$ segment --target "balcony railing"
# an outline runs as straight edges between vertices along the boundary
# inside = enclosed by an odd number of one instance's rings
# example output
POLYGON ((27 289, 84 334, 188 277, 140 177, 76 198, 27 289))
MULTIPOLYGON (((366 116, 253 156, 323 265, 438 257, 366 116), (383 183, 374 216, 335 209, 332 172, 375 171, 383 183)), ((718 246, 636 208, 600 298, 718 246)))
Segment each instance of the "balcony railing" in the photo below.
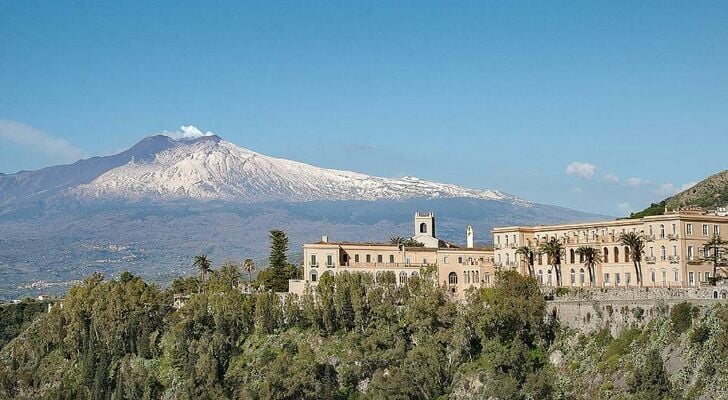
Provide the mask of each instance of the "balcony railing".
POLYGON ((313 268, 316 268, 320 265, 316 262, 311 262, 310 261, 309 266, 313 268))
POLYGON ((653 257, 645 257, 645 259, 646 263, 650 264, 654 264, 656 261, 656 257, 652 256, 653 257))
POLYGON ((347 262, 348 263, 343 263, 338 267, 349 268, 416 268, 420 268, 432 266, 437 264, 427 263, 426 264, 420 263, 380 263, 376 262, 364 263, 355 263, 351 264, 347 262))
POLYGON ((674 264, 675 263, 679 263, 680 259, 680 257, 678 256, 671 256, 669 257, 668 258, 669 262, 674 264))
POLYGON ((655 235, 645 235, 645 239, 648 243, 649 242, 655 241, 655 235))
POLYGON ((670 234, 667 236, 669 240, 677 240, 679 239, 679 235, 677 234, 670 234))

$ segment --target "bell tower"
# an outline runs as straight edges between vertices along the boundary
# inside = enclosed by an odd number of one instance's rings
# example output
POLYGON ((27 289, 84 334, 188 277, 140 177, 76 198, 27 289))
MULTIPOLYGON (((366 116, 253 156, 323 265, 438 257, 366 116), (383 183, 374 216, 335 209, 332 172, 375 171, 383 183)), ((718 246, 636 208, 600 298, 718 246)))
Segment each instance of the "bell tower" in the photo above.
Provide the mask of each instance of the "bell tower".
POLYGON ((430 212, 416 212, 414 222, 414 237, 421 236, 426 236, 435 237, 435 220, 434 213, 430 212))

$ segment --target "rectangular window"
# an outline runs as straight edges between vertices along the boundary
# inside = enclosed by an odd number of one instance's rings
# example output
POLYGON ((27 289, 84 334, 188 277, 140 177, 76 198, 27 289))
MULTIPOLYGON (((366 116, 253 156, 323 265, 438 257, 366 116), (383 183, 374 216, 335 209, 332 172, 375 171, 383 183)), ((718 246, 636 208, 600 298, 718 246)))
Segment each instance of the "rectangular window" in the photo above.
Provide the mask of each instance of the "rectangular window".
POLYGON ((355 254, 354 257, 354 261, 355 263, 359 263, 360 259, 359 258, 359 254, 355 254))
POLYGON ((615 281, 616 285, 619 285, 621 282, 620 273, 615 273, 615 281))
POLYGON ((695 279, 694 272, 689 272, 688 275, 688 281, 689 286, 694 286, 695 282, 695 279))
POLYGON ((679 272, 676 268, 673 272, 674 274, 674 282, 678 282, 679 280, 679 272))
POLYGON ((411 261, 410 257, 406 257, 405 261, 406 265, 409 265, 411 261))
POLYGON ((317 266, 316 255, 314 254, 312 254, 310 260, 310 265, 313 266, 317 266))
MULTIPOLYGON (((463 262, 463 257, 461 256, 459 256, 457 260, 458 264, 462 264, 463 262)), ((498 256, 498 262, 500 262, 500 253, 498 256)))
POLYGON ((714 235, 719 235, 720 233, 720 226, 718 225, 714 225, 714 235))
POLYGON ((327 267, 333 267, 333 256, 331 255, 327 255, 327 267))
POLYGON ((378 256, 377 254, 377 262, 379 263, 383 263, 383 257, 380 253, 378 256))
POLYGON ((708 236, 708 226, 707 224, 703 224, 702 226, 702 230, 703 236, 708 236))
POLYGON ((692 235, 693 233, 692 227, 693 229, 693 227, 691 223, 688 223, 686 226, 686 234, 688 235, 692 235))
POLYGON ((500 236, 498 236, 500 235, 496 236, 496 244, 500 244, 500 236))
POLYGON ((367 254, 365 258, 366 259, 366 263, 371 263, 371 255, 367 254))
POLYGON ((677 256, 677 246, 675 245, 673 245, 672 248, 673 251, 672 252, 674 257, 677 256))
POLYGON ((610 282, 610 275, 609 273, 605 273, 604 276, 604 282, 607 284, 611 283, 610 282))
POLYGON ((394 263, 395 261, 395 257, 394 255, 390 255, 389 257, 389 261, 390 263, 394 263))
POLYGON ((676 230, 676 224, 673 223, 672 226, 672 233, 673 235, 677 233, 676 230))
POLYGON ((629 273, 625 273, 625 281, 628 286, 631 282, 631 273, 627 272, 629 273))
POLYGON ((650 257, 654 257, 654 248, 652 247, 649 248, 649 253, 650 257))
POLYGON ((693 249, 694 249, 693 246, 688 246, 687 249, 687 257, 688 261, 692 261, 693 259, 693 254, 694 256, 693 249))
POLYGON ((444 264, 448 264, 448 256, 444 256, 443 258, 443 262, 444 264))

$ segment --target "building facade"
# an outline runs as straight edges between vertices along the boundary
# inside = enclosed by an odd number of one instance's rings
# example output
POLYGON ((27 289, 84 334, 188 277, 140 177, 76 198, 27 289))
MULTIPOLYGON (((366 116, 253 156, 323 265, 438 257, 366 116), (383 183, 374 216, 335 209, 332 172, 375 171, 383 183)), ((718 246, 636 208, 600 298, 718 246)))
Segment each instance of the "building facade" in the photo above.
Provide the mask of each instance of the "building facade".
MULTIPOLYGON (((522 226, 493 228, 494 262, 496 267, 515 269, 527 274, 528 266, 525 258, 517 253, 516 249, 521 246, 529 246, 538 249, 541 244, 555 237, 564 245, 565 249, 561 264, 562 286, 571 287, 586 287, 590 285, 588 269, 576 251, 579 246, 590 246, 599 250, 601 262, 595 265, 595 287, 632 287, 638 285, 635 269, 629 248, 620 243, 620 236, 627 232, 634 232, 642 235, 645 245, 641 266, 644 287, 697 287, 707 283, 713 272, 713 265, 708 254, 704 254, 705 243, 715 235, 728 232, 728 217, 723 213, 708 213, 696 211, 680 211, 657 216, 599 222, 542 226, 522 226)), ((536 254, 534 268, 537 279, 545 286, 556 286, 556 275, 546 256, 536 254)))
POLYGON ((304 279, 290 281, 290 292, 303 294, 307 285, 314 289, 323 273, 338 274, 344 272, 370 272, 376 279, 386 272, 392 272, 395 276, 398 284, 406 284, 409 279, 422 273, 423 268, 432 268, 438 284, 445 288, 453 298, 464 299, 467 288, 487 286, 493 283, 495 268, 493 261, 494 253, 492 248, 473 246, 473 227, 466 228, 466 246, 462 247, 436 238, 435 215, 430 212, 419 212, 415 214, 412 239, 422 244, 422 246, 409 246, 391 243, 366 243, 332 242, 325 235, 316 243, 305 244, 303 248, 304 258, 303 263, 304 279))

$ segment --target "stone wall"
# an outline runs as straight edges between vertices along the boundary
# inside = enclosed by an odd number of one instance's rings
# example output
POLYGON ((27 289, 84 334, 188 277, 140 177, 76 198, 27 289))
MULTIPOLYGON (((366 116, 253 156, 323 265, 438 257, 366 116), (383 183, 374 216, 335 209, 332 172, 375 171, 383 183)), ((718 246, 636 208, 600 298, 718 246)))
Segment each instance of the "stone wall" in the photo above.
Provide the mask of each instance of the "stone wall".
POLYGON ((548 302, 548 311, 559 318, 560 324, 584 332, 592 332, 608 326, 613 336, 617 336, 622 330, 634 325, 642 326, 658 315, 667 315, 675 305, 686 301, 700 307, 708 307, 713 304, 720 303, 728 304, 728 300, 722 296, 723 291, 728 292, 728 287, 719 286, 687 289, 663 288, 605 289, 583 289, 566 293, 554 294, 554 300, 548 302))

